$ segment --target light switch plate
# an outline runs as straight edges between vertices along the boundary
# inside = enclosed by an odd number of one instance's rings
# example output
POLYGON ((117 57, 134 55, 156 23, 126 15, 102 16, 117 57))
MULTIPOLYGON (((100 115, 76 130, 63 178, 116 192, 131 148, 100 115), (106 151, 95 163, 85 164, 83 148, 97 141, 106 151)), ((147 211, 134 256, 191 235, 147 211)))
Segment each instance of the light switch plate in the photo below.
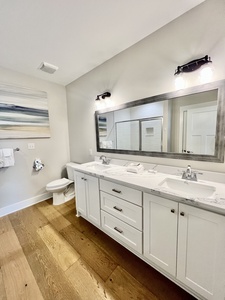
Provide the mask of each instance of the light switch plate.
POLYGON ((35 149, 35 143, 28 143, 28 149, 31 150, 35 149))

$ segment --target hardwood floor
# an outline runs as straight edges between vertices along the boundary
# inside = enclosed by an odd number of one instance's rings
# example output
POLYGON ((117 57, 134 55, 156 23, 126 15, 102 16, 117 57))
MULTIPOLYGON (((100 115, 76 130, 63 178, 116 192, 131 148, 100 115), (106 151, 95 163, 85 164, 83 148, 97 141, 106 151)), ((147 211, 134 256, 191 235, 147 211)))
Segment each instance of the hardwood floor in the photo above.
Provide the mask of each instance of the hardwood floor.
POLYGON ((75 300, 79 299, 92 300, 104 299, 119 300, 137 299, 150 300, 193 300, 194 298, 109 237, 85 220, 75 216, 75 206, 73 200, 59 206, 52 206, 52 201, 48 200, 10 215, 0 218, 0 300, 15 300, 19 299, 32 300, 46 299, 53 300, 75 300))

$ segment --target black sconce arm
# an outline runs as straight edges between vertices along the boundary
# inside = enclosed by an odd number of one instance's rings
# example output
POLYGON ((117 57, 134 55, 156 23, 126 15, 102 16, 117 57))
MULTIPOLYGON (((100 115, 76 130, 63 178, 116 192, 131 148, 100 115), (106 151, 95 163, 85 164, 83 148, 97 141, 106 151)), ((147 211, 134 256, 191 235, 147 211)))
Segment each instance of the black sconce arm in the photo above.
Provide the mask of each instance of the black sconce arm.
POLYGON ((95 100, 100 100, 100 98, 101 96, 101 99, 105 99, 106 97, 110 97, 111 95, 111 93, 109 92, 104 92, 104 93, 97 95, 95 100))
POLYGON ((200 68, 203 65, 207 63, 212 62, 209 56, 207 55, 203 57, 198 59, 193 60, 181 66, 178 66, 176 70, 174 75, 177 75, 184 72, 185 73, 191 72, 196 70, 200 68))

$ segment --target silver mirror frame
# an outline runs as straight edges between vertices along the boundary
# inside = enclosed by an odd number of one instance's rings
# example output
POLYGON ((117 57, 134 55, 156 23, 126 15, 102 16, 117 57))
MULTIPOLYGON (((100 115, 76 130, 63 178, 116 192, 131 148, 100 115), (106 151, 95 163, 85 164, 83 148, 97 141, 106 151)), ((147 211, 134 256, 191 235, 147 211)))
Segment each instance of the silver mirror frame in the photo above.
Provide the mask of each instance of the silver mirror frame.
POLYGON ((130 102, 114 107, 107 109, 96 111, 95 114, 96 138, 97 152, 112 153, 131 155, 135 155, 153 157, 161 157, 174 159, 178 159, 200 161, 222 163, 224 162, 224 150, 225 128, 225 80, 222 80, 214 82, 205 84, 173 92, 158 95, 130 102), (167 152, 140 151, 132 150, 128 150, 110 149, 100 148, 99 138, 98 117, 100 114, 137 106, 160 101, 167 100, 175 98, 212 90, 218 89, 217 110, 216 139, 215 140, 215 154, 211 155, 179 153, 167 152))

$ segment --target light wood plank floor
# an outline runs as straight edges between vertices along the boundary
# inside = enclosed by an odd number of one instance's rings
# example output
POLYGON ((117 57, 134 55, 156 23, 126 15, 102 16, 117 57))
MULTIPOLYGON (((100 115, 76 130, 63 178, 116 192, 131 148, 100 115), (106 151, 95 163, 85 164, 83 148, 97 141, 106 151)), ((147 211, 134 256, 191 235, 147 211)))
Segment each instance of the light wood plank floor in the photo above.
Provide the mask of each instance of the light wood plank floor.
POLYGON ((120 300, 171 300, 193 300, 194 298, 127 250, 84 219, 75 217, 75 209, 74 200, 59 206, 52 206, 51 199, 7 216, 0 218, 0 300, 15 300, 19 299, 28 300, 44 299, 55 300, 96 300, 101 299, 120 300))

